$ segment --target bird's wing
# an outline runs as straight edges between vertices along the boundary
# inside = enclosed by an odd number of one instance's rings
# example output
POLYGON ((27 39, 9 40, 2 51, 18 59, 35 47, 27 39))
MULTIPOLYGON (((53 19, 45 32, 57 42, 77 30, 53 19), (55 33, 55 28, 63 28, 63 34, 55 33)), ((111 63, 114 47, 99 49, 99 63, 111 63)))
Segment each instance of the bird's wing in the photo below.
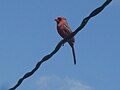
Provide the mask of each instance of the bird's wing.
POLYGON ((72 33, 72 32, 69 26, 65 24, 63 25, 64 31, 64 32, 66 35, 66 36, 72 33))
MULTIPOLYGON (((65 36, 67 36, 72 33, 72 31, 68 25, 66 24, 62 27, 64 27, 64 30, 63 31, 65 36)), ((72 44, 74 41, 75 43, 74 37, 70 40, 72 44)))

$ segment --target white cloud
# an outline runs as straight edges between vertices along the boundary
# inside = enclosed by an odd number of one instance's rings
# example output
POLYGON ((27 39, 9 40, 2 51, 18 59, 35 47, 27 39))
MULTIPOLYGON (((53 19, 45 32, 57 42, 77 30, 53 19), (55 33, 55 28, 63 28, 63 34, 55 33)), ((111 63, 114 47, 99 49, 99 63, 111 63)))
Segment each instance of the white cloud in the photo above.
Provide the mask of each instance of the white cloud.
POLYGON ((94 90, 92 88, 79 82, 80 81, 73 80, 69 78, 62 78, 55 76, 44 76, 40 78, 39 79, 37 82, 38 90, 94 90))

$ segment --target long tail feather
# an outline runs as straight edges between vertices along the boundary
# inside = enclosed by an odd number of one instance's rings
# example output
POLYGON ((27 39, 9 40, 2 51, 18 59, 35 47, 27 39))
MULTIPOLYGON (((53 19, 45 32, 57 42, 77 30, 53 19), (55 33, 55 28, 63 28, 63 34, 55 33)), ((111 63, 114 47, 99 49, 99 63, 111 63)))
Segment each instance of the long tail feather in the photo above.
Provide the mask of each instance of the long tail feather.
POLYGON ((76 58, 75 54, 74 45, 72 45, 71 48, 72 48, 73 58, 74 60, 74 64, 76 64, 76 58))

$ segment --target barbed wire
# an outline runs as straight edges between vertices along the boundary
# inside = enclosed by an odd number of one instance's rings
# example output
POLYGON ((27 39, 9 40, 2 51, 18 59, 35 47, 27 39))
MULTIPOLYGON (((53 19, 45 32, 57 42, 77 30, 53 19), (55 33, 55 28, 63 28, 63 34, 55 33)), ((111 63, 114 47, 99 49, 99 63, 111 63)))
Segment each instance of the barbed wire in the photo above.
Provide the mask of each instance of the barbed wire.
POLYGON ((20 78, 16 84, 16 85, 9 89, 10 90, 14 90, 21 85, 22 82, 29 77, 35 73, 41 65, 42 63, 48 60, 55 54, 56 54, 63 44, 67 42, 67 41, 73 37, 81 30, 82 30, 82 28, 86 25, 89 20, 90 19, 100 13, 112 0, 105 0, 107 1, 102 4, 104 5, 102 5, 90 13, 90 15, 83 19, 83 20, 79 27, 72 33, 65 38, 60 41, 55 48, 51 53, 43 57, 41 61, 39 61, 36 65, 31 71, 26 73, 22 78, 20 78))

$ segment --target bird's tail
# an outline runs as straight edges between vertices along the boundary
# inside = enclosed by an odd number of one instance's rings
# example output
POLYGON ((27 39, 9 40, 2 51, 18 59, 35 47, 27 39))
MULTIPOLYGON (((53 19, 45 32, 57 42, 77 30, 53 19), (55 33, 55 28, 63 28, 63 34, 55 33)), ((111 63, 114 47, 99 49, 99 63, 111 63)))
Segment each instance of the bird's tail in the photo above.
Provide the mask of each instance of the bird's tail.
POLYGON ((76 64, 76 58, 75 54, 74 45, 72 45, 71 48, 72 48, 73 58, 74 60, 74 64, 76 64))

